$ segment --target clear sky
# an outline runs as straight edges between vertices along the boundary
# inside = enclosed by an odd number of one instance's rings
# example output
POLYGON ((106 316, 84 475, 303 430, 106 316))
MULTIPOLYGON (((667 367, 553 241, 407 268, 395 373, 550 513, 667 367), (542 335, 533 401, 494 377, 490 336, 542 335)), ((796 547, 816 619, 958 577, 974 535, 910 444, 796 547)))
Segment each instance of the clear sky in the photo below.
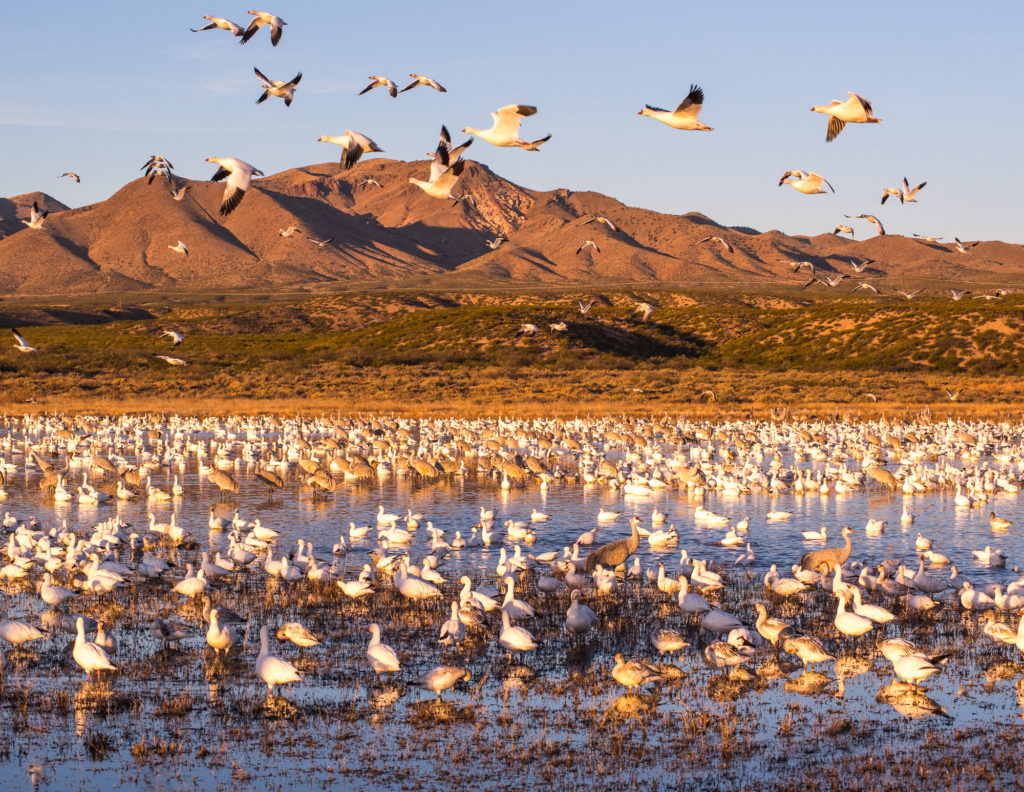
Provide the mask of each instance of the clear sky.
MULTIPOLYGON (((736 2, 706 3, 576 0, 533 3, 277 0, 269 9, 288 22, 280 46, 272 48, 265 30, 244 46, 223 30, 192 33, 206 12, 244 24, 250 19, 241 0, 155 2, 134 0, 52 0, 45 4, 7 3, 2 60, 7 77, 0 119, 0 196, 43 190, 73 207, 104 199, 139 173, 138 168, 152 152, 169 158, 182 176, 204 180, 216 169, 202 160, 209 155, 242 157, 267 173, 337 158, 339 149, 314 140, 352 128, 371 136, 393 158, 416 159, 435 146, 438 128, 488 127, 490 111, 509 103, 536 104, 540 112, 522 123, 523 138, 554 137, 537 153, 476 143, 469 153, 506 178, 532 189, 597 190, 632 205, 673 213, 699 211, 722 223, 811 235, 832 230, 843 214, 876 213, 892 233, 1024 242, 1016 191, 1024 160, 1021 154, 1024 4, 1013 2, 736 2), (712 133, 677 131, 636 114, 645 103, 673 109, 694 82, 704 87, 703 121, 716 129, 712 133), (849 125, 833 143, 824 142, 827 117, 809 112, 810 106, 846 98, 849 90, 871 99, 881 125, 849 125), (384 74, 403 86, 410 71, 430 75, 448 88, 446 95, 421 87, 392 99, 382 88, 358 97, 370 74, 384 74), (276 80, 304 72, 291 109, 274 97, 259 107, 254 65, 276 80), (776 184, 785 169, 819 171, 835 186, 836 195, 806 196, 776 184), (879 203, 883 188, 903 179, 929 182, 916 204, 879 203), (57 177, 67 169, 81 174, 81 185, 57 177)), ((875 232, 861 220, 858 239, 875 232)))

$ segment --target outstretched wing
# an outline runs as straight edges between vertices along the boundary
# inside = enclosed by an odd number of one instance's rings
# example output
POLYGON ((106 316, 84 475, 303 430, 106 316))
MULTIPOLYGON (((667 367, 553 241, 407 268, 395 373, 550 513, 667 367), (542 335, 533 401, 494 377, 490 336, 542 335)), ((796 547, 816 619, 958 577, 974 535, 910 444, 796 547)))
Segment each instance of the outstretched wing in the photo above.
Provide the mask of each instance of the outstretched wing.
POLYGON ((674 112, 675 115, 687 115, 695 117, 700 113, 704 99, 703 91, 698 85, 691 84, 689 93, 677 107, 674 112))

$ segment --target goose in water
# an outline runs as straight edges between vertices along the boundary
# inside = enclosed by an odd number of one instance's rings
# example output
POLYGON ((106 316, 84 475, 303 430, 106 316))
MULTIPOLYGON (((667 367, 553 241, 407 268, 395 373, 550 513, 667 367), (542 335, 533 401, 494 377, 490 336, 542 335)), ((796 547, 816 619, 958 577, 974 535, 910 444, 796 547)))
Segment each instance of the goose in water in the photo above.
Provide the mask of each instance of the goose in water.
POLYGON ((895 615, 886 609, 876 605, 870 604, 866 604, 862 602, 862 593, 859 587, 854 586, 851 590, 854 603, 853 608, 854 613, 871 621, 877 624, 885 624, 895 619, 895 615))
POLYGON ((367 647, 366 655, 371 667, 376 674, 399 672, 401 668, 397 652, 391 647, 380 641, 381 630, 379 624, 373 623, 369 625, 371 638, 367 647))
POLYGON ((845 103, 833 99, 829 106, 817 105, 811 108, 811 112, 823 113, 830 116, 827 129, 826 141, 830 142, 838 136, 843 129, 846 123, 880 123, 881 119, 871 115, 873 111, 871 104, 868 100, 852 92, 848 92, 849 98, 845 103))
POLYGON ((86 641, 84 620, 79 616, 76 620, 76 636, 72 654, 75 661, 87 674, 87 679, 94 670, 97 674, 98 680, 100 670, 109 670, 116 671, 117 667, 111 663, 106 651, 95 643, 86 641))
POLYGON ((394 98, 398 96, 398 89, 394 82, 387 77, 371 75, 367 78, 372 81, 364 89, 360 91, 358 95, 362 95, 372 90, 377 87, 386 87, 389 94, 394 98))
POLYGON ((799 192, 806 194, 822 194, 826 192, 822 185, 827 185, 829 189, 834 193, 834 189, 830 183, 821 175, 813 172, 805 172, 801 170, 788 170, 781 176, 778 186, 788 184, 799 192))
POLYGON ((783 642, 783 648, 785 652, 796 655, 804 664, 805 671, 815 662, 824 662, 836 659, 826 651, 818 639, 810 636, 803 635, 785 638, 783 642))
POLYGON ((493 145, 503 147, 520 147, 530 151, 537 151, 541 145, 551 138, 550 134, 543 138, 532 141, 524 141, 519 136, 519 129, 522 119, 533 115, 537 112, 537 108, 533 106, 513 104, 505 106, 492 113, 493 124, 491 128, 483 130, 472 127, 466 127, 462 131, 480 138, 493 145))
POLYGON ((510 661, 512 652, 520 653, 533 650, 537 646, 534 636, 526 629, 512 624, 508 610, 502 610, 502 627, 499 637, 499 643, 509 654, 510 661))
POLYGON ((281 18, 269 12, 250 10, 247 12, 254 17, 251 21, 241 37, 241 44, 244 44, 251 39, 260 28, 267 25, 270 25, 270 36, 273 47, 276 47, 280 41, 283 31, 283 26, 288 25, 281 18))
POLYGON ((407 599, 420 600, 442 596, 442 592, 434 585, 419 578, 409 577, 407 564, 402 560, 399 565, 393 581, 396 589, 407 599))
POLYGON ((260 649, 255 668, 257 676, 268 686, 269 695, 273 695, 274 687, 302 680, 296 668, 291 664, 269 653, 269 632, 267 626, 263 625, 260 631, 260 649))
POLYGON ((230 648, 237 643, 237 636, 233 627, 229 625, 221 625, 219 622, 219 611, 215 608, 211 608, 209 615, 209 627, 206 635, 206 639, 209 646, 215 650, 215 654, 219 657, 220 652, 224 651, 225 655, 229 652, 230 648))
POLYGON ((612 670, 612 675, 615 681, 624 686, 631 692, 643 685, 649 683, 655 683, 663 681, 664 677, 640 662, 632 660, 627 662, 621 653, 615 655, 615 665, 612 670))
POLYGON ((42 581, 39 586, 39 591, 41 599, 48 604, 58 607, 69 599, 78 596, 78 592, 56 585, 52 582, 52 576, 50 572, 45 572, 42 581))
POLYGON ((689 93, 677 107, 672 111, 646 105, 638 114, 642 116, 647 116, 678 130, 713 131, 713 128, 699 121, 698 117, 702 109, 704 98, 703 90, 698 86, 692 83, 689 93))
POLYGON ((466 633, 466 624, 461 620, 460 613, 460 606, 458 601, 454 600, 451 604, 451 615, 449 619, 442 624, 439 637, 439 643, 447 645, 456 645, 464 640, 466 633))
POLYGON ((320 136, 316 141, 330 143, 340 146, 343 150, 341 157, 341 164, 345 170, 351 169, 356 164, 363 154, 385 151, 370 138, 360 133, 346 129, 344 135, 338 136, 320 136))
POLYGON ((279 627, 275 634, 278 641, 289 641, 297 646, 301 648, 308 648, 322 644, 320 637, 298 622, 288 622, 279 627))
POLYGON ((0 621, 0 637, 17 648, 24 644, 44 637, 45 633, 34 627, 24 622, 16 620, 8 620, 5 616, 0 621))
POLYGON ((690 645, 679 632, 668 628, 660 630, 653 634, 651 639, 652 645, 661 655, 669 654, 671 659, 675 652, 682 650, 690 645))
POLYGON ((565 625, 567 631, 576 634, 583 634, 596 627, 599 621, 595 612, 586 605, 579 603, 580 594, 579 590, 572 590, 571 595, 571 604, 566 614, 565 625))
POLYGON ((504 600, 502 606, 502 611, 508 614, 515 619, 534 618, 536 615, 535 611, 529 604, 522 600, 515 598, 515 580, 513 576, 508 576, 504 578, 507 587, 504 600))
POLYGON ((435 692, 439 701, 441 700, 441 692, 453 687, 458 681, 471 681, 471 672, 467 668, 447 666, 439 666, 407 684, 435 692))
POLYGON ((233 157, 220 158, 211 156, 206 158, 206 162, 218 164, 218 169, 210 180, 217 181, 227 178, 225 190, 219 212, 223 216, 230 214, 240 203, 249 187, 254 176, 264 176, 264 173, 248 163, 233 157))
POLYGON ((759 634, 764 638, 769 641, 773 648, 777 650, 777 645, 780 639, 788 638, 794 635, 794 630, 791 625, 779 619, 768 617, 766 608, 763 604, 759 603, 755 605, 758 616, 756 622, 756 628, 759 634))
POLYGON ((246 32, 241 26, 227 19, 215 17, 211 15, 204 15, 204 19, 209 20, 210 23, 198 29, 189 29, 193 32, 198 32, 215 29, 220 29, 225 30, 236 36, 243 36, 246 32))
POLYGON ((272 80, 264 75, 258 68, 254 67, 254 71, 256 75, 263 84, 264 90, 256 101, 256 104, 264 103, 268 97, 272 95, 283 99, 286 107, 290 106, 293 100, 295 87, 298 85, 302 77, 301 71, 293 78, 286 82, 284 81, 272 80))

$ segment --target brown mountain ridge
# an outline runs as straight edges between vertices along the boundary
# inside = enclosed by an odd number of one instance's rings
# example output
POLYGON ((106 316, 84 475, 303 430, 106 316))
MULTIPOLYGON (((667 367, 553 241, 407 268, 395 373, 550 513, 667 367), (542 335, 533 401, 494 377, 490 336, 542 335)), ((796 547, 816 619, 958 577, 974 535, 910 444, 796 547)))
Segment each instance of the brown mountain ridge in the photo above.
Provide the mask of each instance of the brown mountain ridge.
POLYGON ((407 180, 411 176, 425 178, 427 164, 375 158, 347 172, 334 162, 292 169, 255 181, 238 209, 225 219, 217 215, 223 184, 174 178, 177 185, 190 184, 184 201, 174 201, 166 179, 132 181, 104 201, 72 210, 39 192, 0 201, 0 293, 30 295, 156 290, 259 289, 332 283, 398 284, 420 278, 510 284, 642 283, 728 285, 806 282, 808 270, 793 273, 790 260, 811 261, 822 271, 852 274, 848 260, 876 259, 859 277, 950 279, 951 283, 1024 277, 1024 246, 985 241, 963 255, 951 248, 893 235, 854 241, 827 234, 811 237, 724 227, 698 213, 672 215, 626 206, 604 194, 566 190, 532 191, 505 180, 480 163, 469 161, 458 189, 473 196, 475 204, 432 199, 407 180), (30 229, 20 222, 34 201, 51 212, 41 230, 30 229), (708 235, 721 236, 735 248, 731 254, 716 242, 697 243, 708 235), (507 239, 496 251, 483 244, 499 234, 507 239), (610 218, 619 230, 587 220, 595 216, 610 218), (189 247, 188 256, 170 250, 180 239, 189 247), (278 232, 291 226, 300 230, 289 238, 278 232), (589 238, 599 247, 576 251, 589 238))

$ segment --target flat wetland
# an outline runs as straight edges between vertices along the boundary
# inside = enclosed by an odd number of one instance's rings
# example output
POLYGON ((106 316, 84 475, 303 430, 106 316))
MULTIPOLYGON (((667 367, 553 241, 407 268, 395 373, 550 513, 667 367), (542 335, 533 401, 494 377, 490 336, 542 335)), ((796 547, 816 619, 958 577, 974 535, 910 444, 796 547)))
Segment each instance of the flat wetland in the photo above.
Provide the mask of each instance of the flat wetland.
MULTIPOLYGON (((214 300, 168 296, 64 306, 7 298, 0 312, 40 353, 0 352, 0 453, 8 467, 0 511, 87 539, 99 522, 117 516, 176 566, 157 580, 134 575, 108 594, 83 593, 62 609, 105 620, 118 640, 117 672, 89 682, 72 657, 73 636, 59 630, 5 654, 0 689, 0 789, 677 789, 1020 789, 1024 752, 1024 666, 1018 647, 994 642, 983 631, 993 616, 1016 629, 1021 611, 965 611, 953 590, 934 595, 941 606, 926 616, 907 612, 905 597, 867 596, 898 615, 859 639, 839 634, 833 622, 837 599, 817 586, 789 598, 768 591, 763 577, 773 563, 786 575, 805 551, 838 545, 841 525, 854 527, 852 563, 917 565, 916 534, 928 535, 976 588, 1013 582, 1024 557, 1024 512, 1016 492, 995 486, 971 508, 955 507, 955 481, 1019 479, 1024 468, 1022 297, 954 303, 936 290, 926 299, 834 299, 790 290, 752 294, 618 289, 598 291, 363 292, 334 295, 223 295, 214 300), (483 508, 496 509, 495 526, 547 511, 524 555, 563 550, 585 531, 597 530, 595 546, 628 536, 632 513, 650 530, 655 509, 677 527, 678 544, 636 551, 643 569, 678 574, 682 549, 723 575, 726 585, 703 595, 753 629, 756 603, 821 642, 836 659, 805 670, 797 657, 762 646, 739 674, 709 666, 702 652, 710 640, 655 583, 619 575, 617 592, 602 596, 588 582, 581 599, 599 615, 598 628, 582 637, 566 633, 567 588, 548 594, 536 588, 546 564, 516 573, 516 596, 532 604, 538 616, 519 622, 537 637, 537 649, 512 658, 498 645, 499 619, 471 629, 457 649, 437 643, 462 575, 496 586, 500 550, 513 554, 516 541, 450 551, 442 559, 443 597, 409 602, 379 573, 370 598, 351 600, 333 583, 285 582, 264 571, 262 557, 211 584, 211 599, 247 617, 227 659, 207 646, 202 606, 170 591, 203 552, 228 551, 227 533, 207 528, 209 509, 279 530, 274 555, 295 554, 297 538, 309 541, 322 565, 351 581, 377 546, 377 507, 404 516, 407 508, 425 515, 406 548, 416 564, 432 549, 426 523, 467 538, 483 508), (88 469, 90 452, 153 468, 151 484, 169 491, 176 475, 185 491, 169 501, 56 502, 42 488, 30 451, 68 473, 72 493, 84 474, 102 491, 113 495, 119 477, 88 469), (915 495, 891 490, 869 478, 850 492, 793 491, 792 471, 835 482, 871 455, 902 476, 924 467, 938 480, 915 495), (919 689, 898 681, 873 640, 897 635, 951 657, 919 689), (303 678, 270 696, 255 671, 261 625, 271 627, 271 652, 295 664, 303 678), (734 564, 741 550, 718 545, 727 530, 698 520, 699 508, 750 521, 751 566, 734 564), (616 652, 659 668, 665 680, 630 693, 611 677, 616 652), (402 672, 377 678, 365 659, 371 621, 400 655, 402 672), (407 683, 439 664, 467 667, 472 678, 436 697, 407 683), (604 458, 629 477, 665 479, 667 486, 632 496, 593 474, 604 458), (340 461, 333 493, 316 492, 297 460, 340 461), (301 650, 272 638, 276 626, 298 620, 323 638, 321 645, 301 650), (220 450, 239 486, 224 498, 201 470, 220 450), (680 631, 691 645, 672 658, 658 656, 650 637, 662 627, 680 631), (172 618, 188 626, 188 637, 167 647, 148 631, 154 618, 172 618), (146 532, 149 513, 185 526, 181 544, 146 532), (285 456, 284 489, 269 494, 255 473, 285 456), (404 463, 415 456, 462 466, 459 472, 416 473, 404 463), (711 479, 702 498, 678 473, 699 463, 711 479), (990 545, 1006 552, 1006 569, 981 565, 971 553, 990 545), (549 487, 521 469, 530 456, 552 473, 549 487), (340 473, 354 458, 371 463, 373 476, 340 473), (786 488, 767 486, 755 473, 783 472, 786 488), (730 475, 753 482, 736 493, 716 483, 730 475), (826 525, 827 542, 806 543, 800 533, 826 525), (649 323, 632 314, 639 300, 656 305, 649 323), (989 511, 1013 521, 1007 532, 989 528, 989 511), (350 539, 349 523, 373 526, 366 538, 350 539), (186 334, 180 347, 157 335, 167 328, 186 334), (189 365, 170 368, 156 354, 181 356, 189 365), (600 508, 623 513, 612 523, 596 522, 600 508), (869 518, 888 522, 880 534, 864 532, 869 518), (772 509, 792 512, 783 523, 765 520, 772 509), (344 555, 331 553, 340 534, 350 546, 344 555), (598 299, 585 316, 577 302, 598 299)), ((54 619, 38 596, 38 564, 24 580, 0 579, 0 605, 9 617, 38 626, 54 619)), ((124 542, 109 555, 134 569, 144 554, 124 542)))

